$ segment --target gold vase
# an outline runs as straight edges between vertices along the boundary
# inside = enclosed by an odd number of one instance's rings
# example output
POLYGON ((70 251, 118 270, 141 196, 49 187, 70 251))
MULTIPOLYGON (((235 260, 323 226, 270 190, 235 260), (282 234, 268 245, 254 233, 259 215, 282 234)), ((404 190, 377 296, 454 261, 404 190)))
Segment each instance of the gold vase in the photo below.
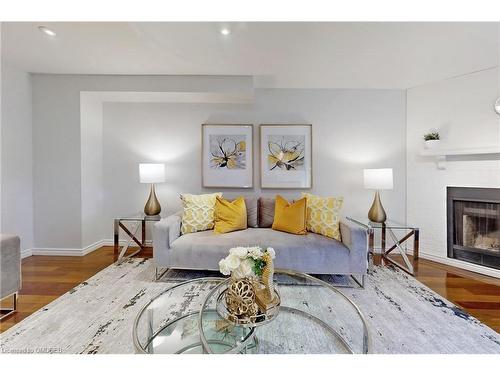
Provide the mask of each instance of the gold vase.
POLYGON ((150 194, 148 200, 145 205, 144 209, 144 213, 149 216, 154 216, 160 214, 161 210, 161 207, 156 195, 155 190, 155 185, 151 183, 151 187, 150 194))
POLYGON ((370 221, 378 223, 384 223, 386 220, 386 213, 381 203, 379 191, 377 190, 375 193, 374 199, 371 207, 368 213, 368 217, 370 221))

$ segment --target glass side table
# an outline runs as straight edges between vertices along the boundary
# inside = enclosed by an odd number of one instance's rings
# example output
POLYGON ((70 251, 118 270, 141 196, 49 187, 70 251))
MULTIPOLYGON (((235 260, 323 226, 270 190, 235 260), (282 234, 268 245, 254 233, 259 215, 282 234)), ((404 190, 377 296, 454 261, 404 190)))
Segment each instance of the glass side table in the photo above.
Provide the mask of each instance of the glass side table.
POLYGON ((157 222, 161 220, 161 215, 150 216, 141 212, 133 215, 125 216, 114 219, 114 256, 115 262, 120 263, 124 260, 133 257, 145 249, 146 237, 146 224, 149 222, 157 222), (120 232, 120 228, 127 234, 128 238, 124 246, 120 250, 120 241, 119 236, 120 232), (138 245, 139 249, 132 253, 126 256, 125 255, 132 242, 138 245), (141 229, 141 239, 136 238, 140 227, 141 229), (128 223, 132 224, 129 229, 126 224, 128 223))
POLYGON ((398 267, 409 274, 414 275, 414 266, 410 261, 402 245, 413 237, 413 259, 416 260, 419 258, 419 228, 413 226, 400 223, 392 220, 388 220, 384 223, 379 223, 371 222, 368 218, 352 217, 347 217, 348 220, 368 229, 369 235, 369 248, 371 253, 373 254, 374 248, 374 237, 375 230, 381 230, 381 255, 383 259, 398 267), (404 265, 399 262, 389 255, 394 251, 395 249, 404 261, 404 265), (390 248, 386 249, 386 240, 388 234, 390 238, 394 243, 390 248), (394 232, 394 230, 401 230, 405 231, 405 235, 399 239, 394 232))

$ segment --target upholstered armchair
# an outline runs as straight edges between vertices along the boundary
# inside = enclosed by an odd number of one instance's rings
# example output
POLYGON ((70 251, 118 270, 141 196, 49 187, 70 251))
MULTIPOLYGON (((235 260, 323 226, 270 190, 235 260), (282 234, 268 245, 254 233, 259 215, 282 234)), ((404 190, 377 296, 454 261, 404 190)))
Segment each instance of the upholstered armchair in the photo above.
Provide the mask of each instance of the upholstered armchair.
POLYGON ((0 234, 0 300, 11 296, 13 299, 12 308, 2 308, 1 311, 0 320, 1 320, 14 313, 17 308, 17 299, 18 293, 21 288, 21 265, 20 238, 17 236, 0 234))

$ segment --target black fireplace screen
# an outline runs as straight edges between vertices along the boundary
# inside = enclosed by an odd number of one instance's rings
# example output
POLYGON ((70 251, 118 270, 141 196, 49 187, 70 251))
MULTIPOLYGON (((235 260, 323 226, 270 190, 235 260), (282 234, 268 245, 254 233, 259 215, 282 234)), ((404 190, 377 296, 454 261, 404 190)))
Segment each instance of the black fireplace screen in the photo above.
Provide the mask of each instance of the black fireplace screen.
POLYGON ((468 188, 448 188, 448 256, 457 259, 493 268, 500 269, 500 198, 497 202, 491 192, 499 194, 500 189, 468 188))

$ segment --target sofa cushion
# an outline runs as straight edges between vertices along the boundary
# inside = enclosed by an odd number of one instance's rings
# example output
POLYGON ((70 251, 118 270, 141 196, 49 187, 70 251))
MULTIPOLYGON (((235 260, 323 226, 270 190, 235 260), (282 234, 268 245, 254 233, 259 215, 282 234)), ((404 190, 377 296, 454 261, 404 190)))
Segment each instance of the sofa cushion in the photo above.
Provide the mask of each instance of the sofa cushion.
POLYGON ((214 232, 221 234, 248 228, 247 227, 247 215, 244 197, 240 197, 232 201, 229 201, 220 197, 216 197, 215 214, 215 221, 214 232))
POLYGON ((214 220, 215 202, 217 196, 222 196, 222 193, 214 193, 212 194, 195 195, 189 194, 181 194, 181 199, 183 207, 181 233, 184 234, 211 229, 214 227, 214 220))
POLYGON ((312 232, 336 239, 341 241, 340 228, 340 213, 343 201, 342 197, 337 198, 333 197, 323 197, 306 193, 302 193, 302 197, 305 197, 307 202, 307 216, 306 221, 307 231, 312 232))
MULTIPOLYGON (((244 198, 247 214, 247 226, 250 227, 254 228, 258 227, 258 209, 257 198, 254 196, 244 196, 244 198)), ((238 197, 234 196, 228 195, 229 196, 224 195, 224 198, 231 200, 233 200, 237 198, 238 197)))
POLYGON ((263 228, 270 228, 272 225, 274 220, 275 206, 275 198, 260 197, 258 200, 258 227, 263 228))
POLYGON ((300 235, 306 234, 306 201, 305 197, 294 202, 289 202, 278 194, 276 197, 274 221, 273 222, 272 229, 300 235))
POLYGON ((297 235, 276 231, 269 228, 249 228, 245 230, 218 235, 212 231, 199 232, 183 235, 174 241, 170 250, 170 267, 177 268, 219 270, 219 260, 227 256, 231 247, 238 246, 253 246, 257 245, 263 247, 271 246, 276 250, 275 268, 299 269, 304 272, 323 273, 327 274, 349 269, 349 249, 338 241, 318 234, 310 233, 303 235, 297 235))

